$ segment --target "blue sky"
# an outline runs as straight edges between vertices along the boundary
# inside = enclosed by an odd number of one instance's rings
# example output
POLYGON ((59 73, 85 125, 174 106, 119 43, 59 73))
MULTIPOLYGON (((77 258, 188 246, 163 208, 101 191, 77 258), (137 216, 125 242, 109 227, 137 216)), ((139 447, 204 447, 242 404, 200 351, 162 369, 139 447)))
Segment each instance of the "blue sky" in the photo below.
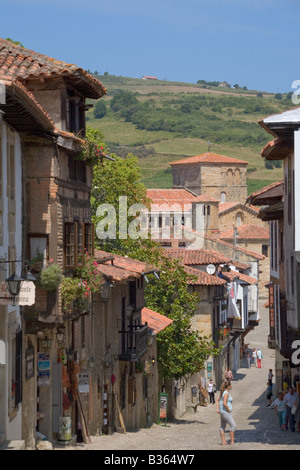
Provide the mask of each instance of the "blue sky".
POLYGON ((226 81, 232 85, 236 83, 249 89, 274 92, 292 92, 292 82, 300 79, 299 59, 300 55, 300 0, 105 0, 52 0, 48 3, 41 0, 1 0, 1 22, 1 37, 8 37, 20 41, 28 48, 102 74, 108 72, 113 75, 139 78, 145 75, 156 76, 160 79, 196 83, 198 79, 226 81))

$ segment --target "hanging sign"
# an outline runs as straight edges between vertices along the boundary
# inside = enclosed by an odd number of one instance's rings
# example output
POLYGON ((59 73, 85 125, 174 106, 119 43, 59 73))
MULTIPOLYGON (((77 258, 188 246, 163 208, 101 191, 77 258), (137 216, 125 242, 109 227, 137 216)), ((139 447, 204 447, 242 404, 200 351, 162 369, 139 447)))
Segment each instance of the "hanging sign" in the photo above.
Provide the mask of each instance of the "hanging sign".
POLYGON ((80 371, 79 375, 78 373, 78 378, 79 392, 82 393, 89 393, 89 372, 87 371, 80 371))
MULTIPOLYGON (((25 305, 29 306, 35 304, 35 285, 32 281, 28 282, 29 281, 24 281, 21 286, 20 293, 16 298, 16 305, 25 306, 25 305)), ((6 284, 5 281, 0 281, 0 305, 11 305, 12 303, 11 297, 6 284)))
POLYGON ((158 424, 160 424, 161 420, 165 420, 165 426, 167 421, 167 416, 168 398, 168 394, 166 393, 160 393, 159 400, 159 415, 158 424))

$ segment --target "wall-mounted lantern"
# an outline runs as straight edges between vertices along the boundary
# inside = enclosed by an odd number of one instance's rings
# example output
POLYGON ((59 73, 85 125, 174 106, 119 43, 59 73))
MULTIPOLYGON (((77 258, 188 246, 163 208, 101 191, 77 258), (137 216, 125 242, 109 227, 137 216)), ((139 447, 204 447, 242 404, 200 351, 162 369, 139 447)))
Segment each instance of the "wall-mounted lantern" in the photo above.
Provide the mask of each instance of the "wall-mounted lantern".
POLYGON ((65 335, 63 330, 57 330, 56 334, 57 342, 60 344, 64 342, 65 335))
POLYGON ((107 281, 106 281, 101 285, 100 290, 100 296, 102 301, 107 303, 110 297, 111 287, 112 287, 110 283, 107 281))
POLYGON ((47 336, 45 337, 40 340, 41 344, 41 347, 45 350, 49 350, 51 347, 52 339, 47 337, 47 336))

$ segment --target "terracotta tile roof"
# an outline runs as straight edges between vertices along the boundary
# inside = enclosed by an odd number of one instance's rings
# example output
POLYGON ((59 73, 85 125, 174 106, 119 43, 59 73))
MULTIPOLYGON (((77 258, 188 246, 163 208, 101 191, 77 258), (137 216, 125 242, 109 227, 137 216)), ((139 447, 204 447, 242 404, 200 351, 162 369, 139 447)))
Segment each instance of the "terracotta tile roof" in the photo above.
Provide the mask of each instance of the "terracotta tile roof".
POLYGON ((131 258, 110 253, 100 250, 95 250, 95 260, 103 261, 98 265, 97 269, 105 275, 109 276, 109 273, 115 274, 117 280, 122 280, 117 278, 122 278, 122 271, 125 279, 131 276, 136 277, 140 277, 140 275, 155 271, 159 271, 153 266, 148 264, 131 258))
POLYGON ((194 250, 182 248, 174 249, 165 249, 164 252, 169 256, 176 259, 181 260, 184 264, 189 265, 200 265, 217 264, 230 263, 231 259, 222 254, 219 253, 213 250, 208 251, 202 249, 194 250))
POLYGON ((192 236, 189 236, 189 243, 193 242, 194 244, 198 237, 200 241, 204 239, 212 242, 216 244, 216 245, 220 245, 224 247, 224 248, 228 247, 228 249, 233 249, 237 252, 245 253, 245 254, 250 256, 254 258, 262 260, 265 259, 265 256, 259 253, 252 251, 240 246, 235 246, 232 244, 220 239, 220 238, 213 236, 203 235, 203 233, 195 231, 196 230, 185 227, 185 231, 190 234, 194 235, 195 239, 195 240, 191 240, 192 236))
POLYGON ((166 211, 170 210, 171 206, 178 205, 178 210, 191 210, 192 206, 190 205, 193 203, 219 202, 219 200, 208 194, 203 194, 198 196, 194 194, 188 190, 184 188, 175 188, 171 189, 147 189, 147 197, 152 201, 151 206, 151 211, 166 211))
POLYGON ((257 282, 258 284, 258 280, 254 278, 239 272, 231 270, 231 271, 222 273, 225 279, 229 280, 227 281, 232 281, 238 278, 238 279, 251 285, 255 285, 257 282))
POLYGON ((140 273, 135 272, 118 267, 107 263, 100 263, 96 268, 97 271, 103 275, 106 279, 117 282, 120 282, 133 279, 141 277, 140 273))
MULTIPOLYGON (((269 240, 269 228, 267 228, 251 224, 245 224, 238 227, 238 232, 237 239, 258 240, 258 239, 269 240)), ((230 240, 234 240, 234 233, 233 228, 229 230, 225 231, 220 234, 220 239, 230 240)))
POLYGON ((46 131, 54 131, 55 125, 51 117, 30 91, 18 80, 13 81, 9 80, 2 80, 2 82, 6 87, 6 98, 5 103, 0 103, 0 108, 5 114, 5 118, 10 125, 21 131, 26 129, 26 122, 30 123, 29 127, 33 134, 35 125, 41 127, 46 131), (17 108, 19 112, 15 112, 17 108))
POLYGON ((202 194, 198 196, 191 202, 220 202, 220 200, 210 195, 206 194, 202 194))
POLYGON ((75 85, 84 89, 86 97, 97 99, 106 94, 106 90, 100 81, 96 80, 94 77, 78 66, 54 59, 47 56, 14 44, 0 37, 0 80, 7 80, 16 81, 14 80, 24 81, 30 78, 39 77, 44 77, 63 76, 72 80, 75 85))
POLYGON ((206 163, 211 164, 211 163, 215 164, 219 163, 230 164, 239 164, 239 165, 243 164, 247 165, 249 163, 246 161, 233 158, 221 155, 208 152, 203 154, 185 158, 177 161, 170 162, 170 165, 193 164, 191 163, 206 163))
POLYGON ((211 275, 205 272, 203 272, 197 269, 189 267, 190 266, 185 266, 184 270, 185 268, 186 273, 192 275, 190 276, 195 276, 195 280, 194 278, 190 278, 189 283, 189 285, 197 285, 212 286, 216 286, 225 285, 226 281, 216 276, 211 275))
POLYGON ((163 330, 173 323, 173 320, 152 310, 148 308, 144 307, 141 312, 141 320, 143 324, 147 322, 148 326, 149 329, 152 330, 152 334, 156 335, 163 330))
POLYGON ((268 200, 271 200, 275 198, 276 200, 280 200, 283 196, 284 188, 284 180, 282 179, 278 181, 270 184, 254 192, 247 198, 247 202, 259 205, 265 205, 269 204, 268 200))
POLYGON ((176 189, 147 189, 147 196, 152 202, 151 207, 151 211, 168 210, 169 206, 174 205, 178 205, 178 209, 184 209, 185 204, 186 205, 185 209, 187 210, 191 209, 191 202, 196 199, 195 195, 186 189, 182 188, 176 189), (165 209, 162 207, 157 207, 165 205, 165 209))
POLYGON ((242 208, 240 209, 249 210, 256 213, 256 215, 259 211, 259 209, 258 208, 254 206, 249 204, 245 204, 240 202, 224 202, 219 205, 219 214, 224 213, 233 209, 237 209, 238 207, 242 208))

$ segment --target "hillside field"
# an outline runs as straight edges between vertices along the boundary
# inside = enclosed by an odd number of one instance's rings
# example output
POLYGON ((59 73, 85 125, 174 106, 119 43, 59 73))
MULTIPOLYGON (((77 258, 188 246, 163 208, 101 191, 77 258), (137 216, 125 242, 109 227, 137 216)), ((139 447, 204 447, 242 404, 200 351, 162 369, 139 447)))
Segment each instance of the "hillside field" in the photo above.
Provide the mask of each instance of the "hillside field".
POLYGON ((282 169, 279 165, 268 170, 259 152, 272 137, 257 122, 269 115, 285 111, 294 107, 288 94, 284 94, 280 97, 264 92, 216 87, 203 87, 199 85, 170 82, 158 80, 148 80, 96 75, 107 89, 107 95, 101 99, 105 105, 105 116, 96 119, 93 107, 87 113, 87 125, 101 131, 111 153, 122 156, 130 152, 138 156, 144 184, 149 188, 172 188, 172 174, 169 162, 200 154, 208 151, 208 140, 212 152, 241 159, 248 161, 248 193, 282 178, 282 169), (128 92, 128 105, 121 104, 117 99, 121 92, 128 92))

